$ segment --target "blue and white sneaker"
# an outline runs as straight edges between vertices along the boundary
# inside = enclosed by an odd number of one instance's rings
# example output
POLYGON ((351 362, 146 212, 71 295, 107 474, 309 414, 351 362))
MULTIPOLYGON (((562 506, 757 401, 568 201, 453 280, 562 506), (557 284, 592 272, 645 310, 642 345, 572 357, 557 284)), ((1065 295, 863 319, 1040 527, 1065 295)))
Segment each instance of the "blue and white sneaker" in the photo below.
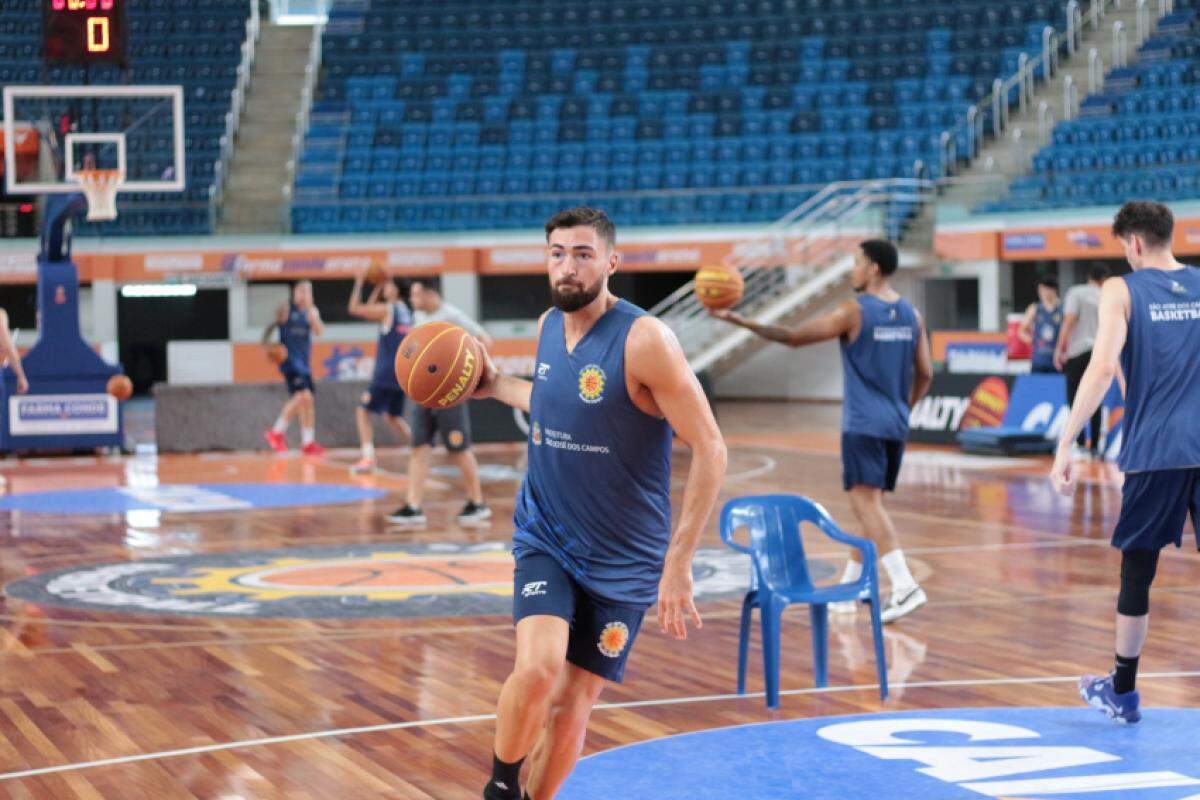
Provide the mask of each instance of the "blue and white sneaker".
POLYGON ((1140 697, 1136 690, 1123 694, 1117 694, 1113 686, 1113 677, 1111 673, 1106 676, 1084 676, 1080 678, 1078 687, 1080 696, 1084 701, 1104 714, 1118 724, 1136 724, 1142 717, 1139 708, 1140 697))

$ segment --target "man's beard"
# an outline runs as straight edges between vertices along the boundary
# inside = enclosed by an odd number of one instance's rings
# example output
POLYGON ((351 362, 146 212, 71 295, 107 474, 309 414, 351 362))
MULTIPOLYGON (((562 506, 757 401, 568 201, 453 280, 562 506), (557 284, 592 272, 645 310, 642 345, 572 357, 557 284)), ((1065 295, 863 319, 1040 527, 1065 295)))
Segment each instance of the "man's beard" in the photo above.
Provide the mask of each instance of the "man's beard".
POLYGON ((573 287, 573 291, 565 292, 560 288, 564 282, 551 285, 552 302, 558 308, 567 314, 580 310, 594 301, 599 296, 605 278, 601 277, 590 288, 582 288, 578 282, 569 282, 573 287))

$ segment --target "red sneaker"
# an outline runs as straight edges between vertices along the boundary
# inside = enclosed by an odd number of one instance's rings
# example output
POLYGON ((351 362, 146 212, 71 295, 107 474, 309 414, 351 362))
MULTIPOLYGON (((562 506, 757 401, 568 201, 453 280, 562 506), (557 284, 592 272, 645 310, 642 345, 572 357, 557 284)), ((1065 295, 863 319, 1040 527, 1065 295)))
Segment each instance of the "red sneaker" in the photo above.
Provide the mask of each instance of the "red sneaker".
POLYGON ((264 437, 272 450, 281 453, 288 450, 284 434, 277 432, 270 428, 264 433, 264 437))
POLYGON ((301 451, 304 456, 321 456, 325 454, 325 448, 314 441, 302 447, 301 451))

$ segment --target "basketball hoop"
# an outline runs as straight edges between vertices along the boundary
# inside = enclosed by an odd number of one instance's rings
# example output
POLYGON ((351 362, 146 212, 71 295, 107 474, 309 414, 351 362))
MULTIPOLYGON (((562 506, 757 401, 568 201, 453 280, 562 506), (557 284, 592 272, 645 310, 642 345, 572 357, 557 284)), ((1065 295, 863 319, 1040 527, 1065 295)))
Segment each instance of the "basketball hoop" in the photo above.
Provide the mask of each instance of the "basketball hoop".
POLYGON ((87 221, 111 221, 117 218, 116 199, 117 190, 121 186, 123 177, 119 169, 95 169, 76 169, 75 174, 87 199, 88 204, 87 221))

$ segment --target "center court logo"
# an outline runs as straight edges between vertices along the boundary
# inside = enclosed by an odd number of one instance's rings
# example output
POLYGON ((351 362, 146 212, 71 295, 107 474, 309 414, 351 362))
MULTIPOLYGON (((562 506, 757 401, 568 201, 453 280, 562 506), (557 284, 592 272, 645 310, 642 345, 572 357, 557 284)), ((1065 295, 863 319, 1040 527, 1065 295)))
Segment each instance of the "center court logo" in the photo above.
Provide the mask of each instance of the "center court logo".
POLYGON ((594 404, 601 402, 606 382, 606 376, 603 370, 597 365, 584 366, 579 375, 579 396, 585 403, 594 404))
POLYGON ((583 759, 559 796, 563 800, 602 797, 601 789, 619 769, 623 796, 676 800, 695 797, 802 798, 806 800, 843 800, 847 798, 921 798, 925 800, 960 800, 970 798, 1109 800, 1198 800, 1200 780, 1195 757, 1195 732, 1200 724, 1200 709, 1149 708, 1144 721, 1134 730, 1118 727, 1089 707, 1066 708, 965 708, 804 719, 704 731, 632 744, 583 759))
MULTIPOLYGON (((77 567, 21 579, 3 587, 7 598, 42 604, 95 610, 231 617, 322 618, 400 618, 507 615, 512 611, 513 561, 506 541, 469 544, 440 542, 424 544, 340 546, 251 552, 211 553, 77 567)), ((741 596, 749 583, 749 562, 745 556, 722 548, 702 548, 692 560, 697 599, 741 596)), ((814 561, 809 564, 814 580, 830 579, 836 571, 832 562, 814 561)))

